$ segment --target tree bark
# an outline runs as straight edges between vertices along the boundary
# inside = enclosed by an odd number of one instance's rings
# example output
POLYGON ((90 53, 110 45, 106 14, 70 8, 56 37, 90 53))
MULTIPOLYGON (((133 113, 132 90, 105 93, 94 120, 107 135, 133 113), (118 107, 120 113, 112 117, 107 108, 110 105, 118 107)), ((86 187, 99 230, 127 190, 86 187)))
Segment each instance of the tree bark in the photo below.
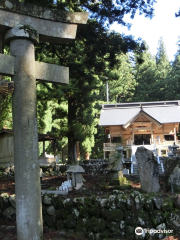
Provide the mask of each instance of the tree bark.
POLYGON ((76 140, 74 134, 72 130, 73 121, 75 120, 76 114, 75 100, 73 98, 69 98, 68 101, 68 162, 69 164, 73 164, 73 163, 77 162, 77 158, 76 145, 76 140))
MULTIPOLYGON (((3 53, 3 39, 1 33, 0 36, 0 53, 3 53)), ((0 94, 0 122, 1 120, 1 110, 2 98, 2 94, 0 94)), ((3 77, 1 74, 0 76, 0 81, 4 80, 3 79, 3 77)))

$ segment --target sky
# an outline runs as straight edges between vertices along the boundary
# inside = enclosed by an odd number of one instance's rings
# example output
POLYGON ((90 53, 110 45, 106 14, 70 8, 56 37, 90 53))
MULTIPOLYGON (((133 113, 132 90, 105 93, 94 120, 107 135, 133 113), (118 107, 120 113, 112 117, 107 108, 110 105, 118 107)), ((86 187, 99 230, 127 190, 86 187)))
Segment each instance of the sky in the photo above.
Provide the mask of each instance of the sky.
POLYGON ((111 27, 111 29, 116 31, 122 34, 123 33, 126 35, 133 35, 137 39, 140 37, 147 42, 149 48, 152 55, 156 55, 158 46, 158 41, 160 37, 162 37, 165 45, 167 54, 170 62, 174 60, 174 56, 177 51, 177 44, 178 36, 180 36, 180 17, 176 18, 175 13, 179 11, 180 5, 180 0, 157 0, 157 3, 154 4, 154 10, 155 8, 154 14, 155 16, 150 20, 149 18, 145 18, 144 15, 140 15, 136 14, 133 20, 127 14, 124 19, 124 20, 132 24, 130 31, 128 31, 127 27, 124 27, 115 23, 111 27))

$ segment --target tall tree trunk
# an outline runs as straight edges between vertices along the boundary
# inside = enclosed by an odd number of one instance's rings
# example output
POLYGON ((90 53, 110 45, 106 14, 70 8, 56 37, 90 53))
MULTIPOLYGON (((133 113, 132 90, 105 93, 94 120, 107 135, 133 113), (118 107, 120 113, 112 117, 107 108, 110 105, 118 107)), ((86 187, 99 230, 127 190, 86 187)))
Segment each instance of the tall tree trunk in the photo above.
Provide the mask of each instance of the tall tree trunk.
POLYGON ((72 130, 72 126, 74 119, 75 121, 76 113, 75 100, 73 98, 69 98, 68 101, 68 163, 71 164, 75 163, 77 160, 76 142, 76 140, 74 134, 72 130))
MULTIPOLYGON (((0 53, 3 53, 3 41, 1 33, 0 36, 0 53)), ((1 108, 2 100, 2 96, 0 93, 0 122, 1 120, 1 108)), ((1 74, 0 76, 0 81, 4 80, 3 79, 3 77, 1 74)))

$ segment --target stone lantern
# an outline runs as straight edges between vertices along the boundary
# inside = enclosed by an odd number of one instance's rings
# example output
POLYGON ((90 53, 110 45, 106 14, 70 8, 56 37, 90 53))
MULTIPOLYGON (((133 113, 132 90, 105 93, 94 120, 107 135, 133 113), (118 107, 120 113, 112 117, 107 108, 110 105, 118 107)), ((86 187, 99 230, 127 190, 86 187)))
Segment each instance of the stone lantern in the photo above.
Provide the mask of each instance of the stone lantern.
POLYGON ((176 145, 175 146, 175 141, 174 144, 170 146, 168 146, 169 150, 168 156, 172 157, 170 156, 176 156, 178 152, 178 150, 176 150, 180 147, 176 145))
POLYGON ((66 170, 67 176, 67 181, 68 179, 69 181, 72 176, 72 187, 75 187, 77 189, 81 188, 83 184, 83 180, 82 173, 86 172, 85 171, 81 166, 77 165, 71 165, 67 171, 66 170))

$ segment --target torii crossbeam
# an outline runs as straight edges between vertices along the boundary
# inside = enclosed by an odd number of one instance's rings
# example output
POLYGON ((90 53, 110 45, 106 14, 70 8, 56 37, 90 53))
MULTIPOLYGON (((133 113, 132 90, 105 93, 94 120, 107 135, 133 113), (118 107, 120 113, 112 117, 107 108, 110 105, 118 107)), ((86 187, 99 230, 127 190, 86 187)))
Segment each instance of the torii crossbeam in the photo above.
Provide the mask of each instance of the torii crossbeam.
POLYGON ((84 24, 87 22, 88 14, 83 12, 81 13, 63 13, 59 11, 21 3, 17 1, 9 0, 0 0, 0 34, 3 35, 5 43, 10 43, 10 55, 6 55, 0 54, 0 74, 12 76, 12 81, 14 82, 13 103, 13 119, 14 141, 15 182, 16 208, 17 236, 18 240, 39 240, 43 238, 42 229, 42 219, 41 196, 38 155, 38 138, 37 119, 36 80, 40 80, 60 84, 68 84, 69 80, 69 68, 45 63, 36 62, 34 44, 38 44, 38 40, 58 44, 66 43, 76 38, 77 24, 84 24))

